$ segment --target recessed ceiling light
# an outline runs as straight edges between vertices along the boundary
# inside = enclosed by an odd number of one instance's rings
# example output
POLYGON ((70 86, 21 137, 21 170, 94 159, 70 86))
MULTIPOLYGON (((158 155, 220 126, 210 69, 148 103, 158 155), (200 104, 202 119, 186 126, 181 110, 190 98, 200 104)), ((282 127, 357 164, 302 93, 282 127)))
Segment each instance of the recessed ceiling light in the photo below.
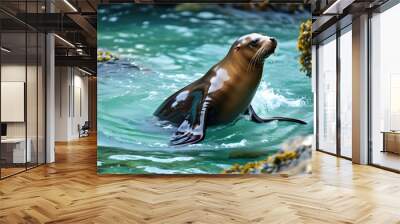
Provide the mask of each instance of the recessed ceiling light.
POLYGON ((0 48, 2 52, 3 51, 7 53, 10 53, 12 51, 6 48, 2 47, 0 48))
POLYGON ((70 42, 60 36, 56 34, 53 35, 63 42, 73 48, 75 48, 75 45, 74 45, 70 42))
POLYGON ((327 15, 334 14, 338 15, 343 13, 343 9, 347 8, 348 6, 352 4, 355 0, 337 0, 322 13, 323 15, 327 15))
POLYGON ((73 11, 78 12, 78 10, 67 0, 63 0, 65 4, 67 4, 73 11))
POLYGON ((78 71, 79 70, 84 73, 90 76, 91 76, 93 75, 89 72, 85 70, 78 67, 78 71))

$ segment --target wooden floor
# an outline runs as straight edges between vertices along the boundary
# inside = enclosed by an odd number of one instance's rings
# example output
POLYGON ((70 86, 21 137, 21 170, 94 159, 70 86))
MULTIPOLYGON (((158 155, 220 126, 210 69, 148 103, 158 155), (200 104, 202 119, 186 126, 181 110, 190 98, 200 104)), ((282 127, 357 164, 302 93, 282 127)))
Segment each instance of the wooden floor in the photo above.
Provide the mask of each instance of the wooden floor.
POLYGON ((393 153, 389 152, 382 152, 379 150, 374 150, 373 155, 373 163, 378 165, 386 167, 397 170, 400 170, 400 155, 398 154, 393 153))
POLYGON ((57 163, 40 167, 4 180, 0 181, 0 223, 153 223, 215 223, 219 224, 232 223, 382 223, 400 223, 400 175, 372 167, 353 165, 348 161, 317 152, 313 156, 314 171, 312 175, 300 176, 287 178, 274 176, 227 176, 223 177, 201 176, 158 176, 154 177, 138 176, 97 176, 96 171, 96 143, 94 138, 86 138, 85 140, 57 146, 57 163))
POLYGON ((1 168, 1 173, 2 177, 1 175, 2 179, 4 177, 10 176, 17 173, 25 171, 27 169, 24 167, 22 168, 1 168))

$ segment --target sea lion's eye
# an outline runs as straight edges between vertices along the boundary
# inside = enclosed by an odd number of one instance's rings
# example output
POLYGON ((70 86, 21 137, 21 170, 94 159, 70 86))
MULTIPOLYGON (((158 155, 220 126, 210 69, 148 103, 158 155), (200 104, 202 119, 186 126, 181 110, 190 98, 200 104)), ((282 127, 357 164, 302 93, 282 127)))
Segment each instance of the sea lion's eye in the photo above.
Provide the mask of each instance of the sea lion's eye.
POLYGON ((256 39, 252 40, 249 44, 250 46, 255 47, 256 47, 259 41, 259 39, 256 39))

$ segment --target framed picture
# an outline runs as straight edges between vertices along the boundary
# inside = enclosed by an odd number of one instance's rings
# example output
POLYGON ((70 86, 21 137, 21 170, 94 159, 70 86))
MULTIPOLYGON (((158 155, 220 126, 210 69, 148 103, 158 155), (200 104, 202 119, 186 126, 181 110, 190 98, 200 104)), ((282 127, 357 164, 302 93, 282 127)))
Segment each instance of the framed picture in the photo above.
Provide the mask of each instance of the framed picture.
POLYGON ((298 42, 301 25, 312 17, 308 9, 298 4, 296 9, 289 10, 267 7, 253 8, 248 4, 192 4, 166 5, 124 4, 100 5, 98 14, 98 174, 231 174, 248 173, 259 174, 298 173, 310 171, 311 145, 310 135, 313 131, 313 98, 310 79, 301 68, 298 42))

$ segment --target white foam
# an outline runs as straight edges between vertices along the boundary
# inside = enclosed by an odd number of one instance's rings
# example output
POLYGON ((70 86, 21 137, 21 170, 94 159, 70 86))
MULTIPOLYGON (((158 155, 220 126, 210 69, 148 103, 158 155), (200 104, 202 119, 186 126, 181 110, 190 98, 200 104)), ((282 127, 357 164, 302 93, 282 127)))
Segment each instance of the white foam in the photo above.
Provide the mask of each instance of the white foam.
POLYGON ((237 134, 232 134, 230 135, 229 135, 223 138, 225 140, 230 139, 236 135, 237 134))
POLYGON ((168 147, 168 144, 156 142, 157 143, 155 143, 149 146, 163 147, 168 147))
POLYGON ((284 96, 279 94, 274 91, 274 89, 270 88, 264 83, 262 83, 254 98, 255 104, 256 105, 265 105, 268 109, 272 110, 280 107, 284 105, 286 105, 290 107, 300 107, 305 104, 304 100, 302 99, 289 99, 284 96))
POLYGON ((141 166, 137 166, 137 168, 144 169, 144 171, 148 173, 159 174, 174 174, 179 173, 178 171, 174 170, 163 169, 156 167, 141 166))
POLYGON ((197 17, 204 19, 210 19, 215 17, 215 14, 214 14, 210 12, 201 12, 197 14, 197 17))
POLYGON ((189 169, 185 169, 184 173, 189 173, 202 174, 206 174, 207 172, 201 170, 196 168, 187 168, 189 169))
POLYGON ((189 21, 193 23, 198 23, 201 21, 198 19, 194 18, 190 18, 189 21))
POLYGON ((140 100, 142 101, 146 101, 150 100, 155 99, 155 98, 158 94, 158 92, 156 91, 150 91, 147 97, 146 97, 140 100))
POLYGON ((110 158, 108 159, 125 161, 130 160, 148 160, 153 162, 164 163, 170 163, 182 161, 189 161, 194 159, 191 157, 183 157, 165 158, 160 158, 149 156, 130 155, 112 155, 108 157, 110 158))
POLYGON ((212 20, 208 22, 215 25, 225 26, 228 26, 229 24, 223 20, 212 20))
POLYGON ((118 33, 117 35, 122 38, 129 38, 129 34, 125 33, 118 33))
POLYGON ((101 40, 109 40, 114 39, 114 36, 108 35, 100 35, 97 37, 101 40))
POLYGON ((184 12, 179 13, 184 16, 191 16, 192 14, 192 13, 188 11, 184 11, 184 12))
POLYGON ((146 46, 142 44, 137 44, 136 43, 135 48, 140 49, 142 49, 146 46))
POLYGON ((168 124, 168 125, 161 127, 164 129, 171 129, 175 128, 172 124, 168 124))
POLYGON ((113 42, 116 43, 126 43, 129 42, 123 39, 121 39, 117 38, 119 39, 114 39, 113 42))
POLYGON ((247 141, 246 139, 242 139, 240 142, 232 143, 226 143, 228 144, 223 143, 222 142, 221 147, 226 148, 231 148, 242 147, 246 146, 247 141))
POLYGON ((183 36, 188 37, 194 36, 193 35, 193 34, 190 30, 189 28, 182 26, 169 25, 165 25, 164 27, 169 30, 171 30, 183 35, 183 36))
POLYGON ((111 17, 110 19, 109 17, 109 22, 114 22, 118 21, 118 17, 111 17))
POLYGON ((188 168, 184 170, 181 171, 175 170, 164 169, 156 167, 146 166, 137 166, 137 168, 144 169, 144 171, 148 173, 161 174, 206 174, 207 172, 201 170, 196 168, 188 168))

